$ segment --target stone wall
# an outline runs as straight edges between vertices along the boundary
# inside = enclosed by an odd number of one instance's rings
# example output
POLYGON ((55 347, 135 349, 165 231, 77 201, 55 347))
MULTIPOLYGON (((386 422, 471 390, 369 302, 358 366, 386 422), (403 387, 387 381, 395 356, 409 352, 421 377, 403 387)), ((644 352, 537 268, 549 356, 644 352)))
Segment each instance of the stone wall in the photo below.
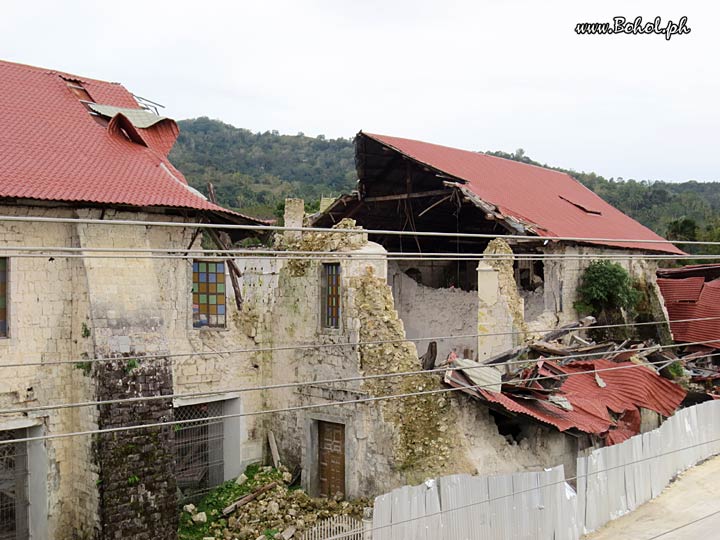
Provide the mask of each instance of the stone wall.
MULTIPOLYGON (((192 223, 185 227, 159 227, 7 222, 0 224, 0 242, 8 246, 51 246, 99 249, 105 247, 129 249, 131 258, 102 258, 102 251, 86 251, 87 258, 51 257, 32 258, 10 257, 10 338, 0 340, 0 355, 5 363, 22 365, 0 375, 0 404, 6 409, 90 401, 102 396, 127 397, 171 389, 175 393, 234 390, 258 383, 261 369, 254 354, 239 352, 253 346, 252 331, 235 308, 232 291, 228 291, 228 327, 224 329, 192 328, 191 260, 147 257, 153 248, 184 251, 191 247, 192 223), (127 356, 167 355, 167 360, 144 360, 138 371, 116 371, 111 378, 117 386, 110 389, 88 358, 127 356), (25 363, 65 361, 63 365, 21 366, 25 363)), ((149 527, 145 533, 125 531, 123 538, 159 537, 175 529, 158 518, 153 508, 170 508, 176 494, 168 461, 171 447, 169 439, 158 434, 159 468, 137 468, 136 479, 127 484, 127 466, 98 453, 99 445, 116 441, 127 450, 134 444, 136 452, 126 457, 144 463, 150 455, 149 444, 124 443, 128 439, 81 436, 48 440, 44 444, 47 453, 46 504, 47 523, 41 524, 50 539, 85 539, 115 533, 115 529, 101 531, 101 515, 107 524, 127 518, 131 513, 125 505, 143 503, 148 510, 147 524, 158 522, 158 536, 149 527), (106 502, 124 500, 118 513, 108 513, 106 502), (100 496, 99 485, 113 489, 100 496)), ((128 415, 138 415, 137 421, 171 417, 168 400, 160 400, 145 408, 130 409, 113 404, 107 412, 88 406, 1 416, 0 428, 28 417, 49 435, 121 425, 128 415)), ((164 221, 183 221, 180 217, 155 214, 62 208, 7 206, 0 208, 0 215, 164 221)), ((262 435, 254 419, 248 419, 230 451, 237 453, 245 464, 262 459, 262 435)), ((242 395, 244 410, 259 409, 263 397, 254 392, 242 395)), ((154 434, 144 435, 149 442, 154 434)), ((166 515, 174 520, 174 511, 166 515)))
MULTIPOLYGON (((395 263, 390 262, 388 280, 392 287, 395 308, 403 322, 406 335, 410 340, 435 336, 465 336, 467 337, 437 340, 437 362, 442 363, 451 351, 455 351, 459 356, 474 359, 477 348, 477 328, 478 296, 476 291, 467 291, 457 288, 437 288, 420 284, 408 275, 395 263)), ((428 340, 414 341, 421 354, 427 350, 428 340)))
MULTIPOLYGON (((173 425, 163 428, 157 427, 101 434, 96 437, 96 455, 99 468, 100 520, 103 539, 171 540, 177 537, 178 518, 173 446, 173 425)), ((93 374, 97 385, 98 399, 113 400, 148 396, 169 395, 173 392, 171 363, 167 359, 143 360, 120 360, 96 365, 93 374)), ((173 419, 172 398, 163 400, 139 401, 100 405, 98 423, 101 429, 165 422, 173 419)))

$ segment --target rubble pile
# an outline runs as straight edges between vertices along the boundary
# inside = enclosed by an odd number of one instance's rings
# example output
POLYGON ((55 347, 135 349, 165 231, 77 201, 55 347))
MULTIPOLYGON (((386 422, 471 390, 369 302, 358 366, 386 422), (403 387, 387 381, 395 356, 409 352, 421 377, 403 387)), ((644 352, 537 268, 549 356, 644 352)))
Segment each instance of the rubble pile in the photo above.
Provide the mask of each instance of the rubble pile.
MULTIPOLYGON (((367 499, 344 501, 339 498, 312 498, 302 490, 288 487, 293 475, 285 470, 278 471, 270 467, 262 467, 249 483, 244 473, 236 482, 253 486, 233 501, 225 499, 214 508, 201 510, 192 504, 184 506, 180 522, 186 526, 179 538, 205 540, 250 540, 274 538, 288 540, 292 538, 302 538, 301 533, 319 522, 332 516, 347 515, 360 519, 363 515, 363 510, 371 504, 367 499)), ((205 507, 201 502, 198 507, 205 507)))

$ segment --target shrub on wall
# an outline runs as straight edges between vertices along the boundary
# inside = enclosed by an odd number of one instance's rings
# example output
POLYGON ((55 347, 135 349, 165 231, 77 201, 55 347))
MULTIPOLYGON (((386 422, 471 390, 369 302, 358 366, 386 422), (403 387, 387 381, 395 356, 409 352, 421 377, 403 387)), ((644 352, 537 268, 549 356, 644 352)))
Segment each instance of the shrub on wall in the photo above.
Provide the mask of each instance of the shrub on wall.
POLYGON ((578 299, 574 304, 575 309, 581 313, 588 313, 597 317, 610 310, 631 310, 636 306, 640 295, 638 290, 634 287, 630 274, 619 264, 606 260, 592 261, 583 273, 577 291, 578 299))

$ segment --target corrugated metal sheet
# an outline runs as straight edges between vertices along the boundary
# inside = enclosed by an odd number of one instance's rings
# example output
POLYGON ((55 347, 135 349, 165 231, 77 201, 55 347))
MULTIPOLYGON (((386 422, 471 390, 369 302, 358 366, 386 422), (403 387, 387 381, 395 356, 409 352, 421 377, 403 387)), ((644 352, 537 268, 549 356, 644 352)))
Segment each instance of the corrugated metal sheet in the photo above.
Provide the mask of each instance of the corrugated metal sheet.
POLYGON ((689 301, 693 302, 697 301, 703 288, 704 282, 704 278, 700 277, 691 277, 683 279, 672 279, 658 278, 657 282, 666 301, 673 302, 689 301))
POLYGON ((526 394, 503 392, 495 392, 476 387, 459 371, 447 372, 446 382, 452 386, 459 388, 481 400, 503 408, 512 413, 525 415, 563 431, 573 429, 584 432, 608 436, 607 445, 623 441, 639 431, 639 416, 634 416, 640 406, 667 416, 672 415, 686 395, 686 391, 674 383, 661 377, 651 369, 628 362, 618 363, 602 359, 592 361, 572 362, 563 366, 546 361, 538 362, 539 371, 527 370, 524 377, 531 378, 536 375, 567 374, 556 393, 566 398, 573 410, 567 410, 547 400, 548 395, 533 391, 526 394), (611 417, 610 412, 623 415, 618 423, 611 417), (605 386, 599 384, 597 377, 601 379, 605 386), (600 370, 592 373, 583 373, 594 370, 600 370))
MULTIPOLYGON (((409 139, 360 132, 359 136, 365 136, 399 152, 420 163, 466 182, 471 191, 483 200, 496 206, 502 213, 534 226, 535 231, 542 237, 571 237, 632 239, 657 241, 663 239, 652 231, 613 207, 583 185, 564 173, 483 154, 409 139)), ((669 243, 631 243, 619 242, 596 242, 604 245, 681 254, 681 250, 669 243)))
MULTIPOLYGON (((696 320, 685 322, 670 323, 670 327, 674 338, 677 342, 708 342, 707 347, 720 348, 720 278, 705 282, 703 277, 691 277, 689 278, 658 278, 658 282, 670 320, 703 319, 716 318, 712 320, 696 320)), ((708 264, 708 268, 690 267, 690 271, 698 271, 715 272, 714 266, 708 264)))
MULTIPOLYGON (((127 205, 141 207, 155 206, 208 210, 237 215, 206 200, 189 187, 183 175, 168 161, 167 154, 179 133, 174 121, 167 119, 138 131, 147 146, 116 136, 97 122, 68 86, 68 80, 79 81, 95 102, 120 108, 141 109, 131 94, 119 84, 86 79, 40 68, 0 61, 0 94, 3 99, 0 112, 0 197, 127 205)), ((250 221, 263 222, 242 215, 250 221)))

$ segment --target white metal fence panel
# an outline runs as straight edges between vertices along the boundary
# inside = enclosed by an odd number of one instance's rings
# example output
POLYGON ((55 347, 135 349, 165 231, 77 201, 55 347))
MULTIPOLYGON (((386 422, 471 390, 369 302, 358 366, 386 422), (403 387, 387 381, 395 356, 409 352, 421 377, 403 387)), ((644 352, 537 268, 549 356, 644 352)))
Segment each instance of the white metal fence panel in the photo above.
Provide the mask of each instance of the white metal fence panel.
POLYGON ((577 540, 582 533, 598 529, 609 521, 629 512, 658 495, 678 473, 711 456, 720 453, 720 401, 710 401, 694 407, 681 410, 655 430, 634 437, 622 443, 593 451, 590 455, 577 460, 577 493, 565 482, 562 466, 538 472, 522 472, 506 475, 482 476, 452 475, 414 487, 405 486, 375 499, 373 521, 372 540, 496 540, 534 539, 577 540))
POLYGON ((679 411, 663 423, 658 429, 634 437, 620 444, 595 450, 587 457, 579 458, 577 462, 578 480, 578 521, 586 533, 600 528, 607 522, 633 510, 642 504, 658 496, 676 475, 708 457, 720 453, 720 401, 713 400, 679 411))

